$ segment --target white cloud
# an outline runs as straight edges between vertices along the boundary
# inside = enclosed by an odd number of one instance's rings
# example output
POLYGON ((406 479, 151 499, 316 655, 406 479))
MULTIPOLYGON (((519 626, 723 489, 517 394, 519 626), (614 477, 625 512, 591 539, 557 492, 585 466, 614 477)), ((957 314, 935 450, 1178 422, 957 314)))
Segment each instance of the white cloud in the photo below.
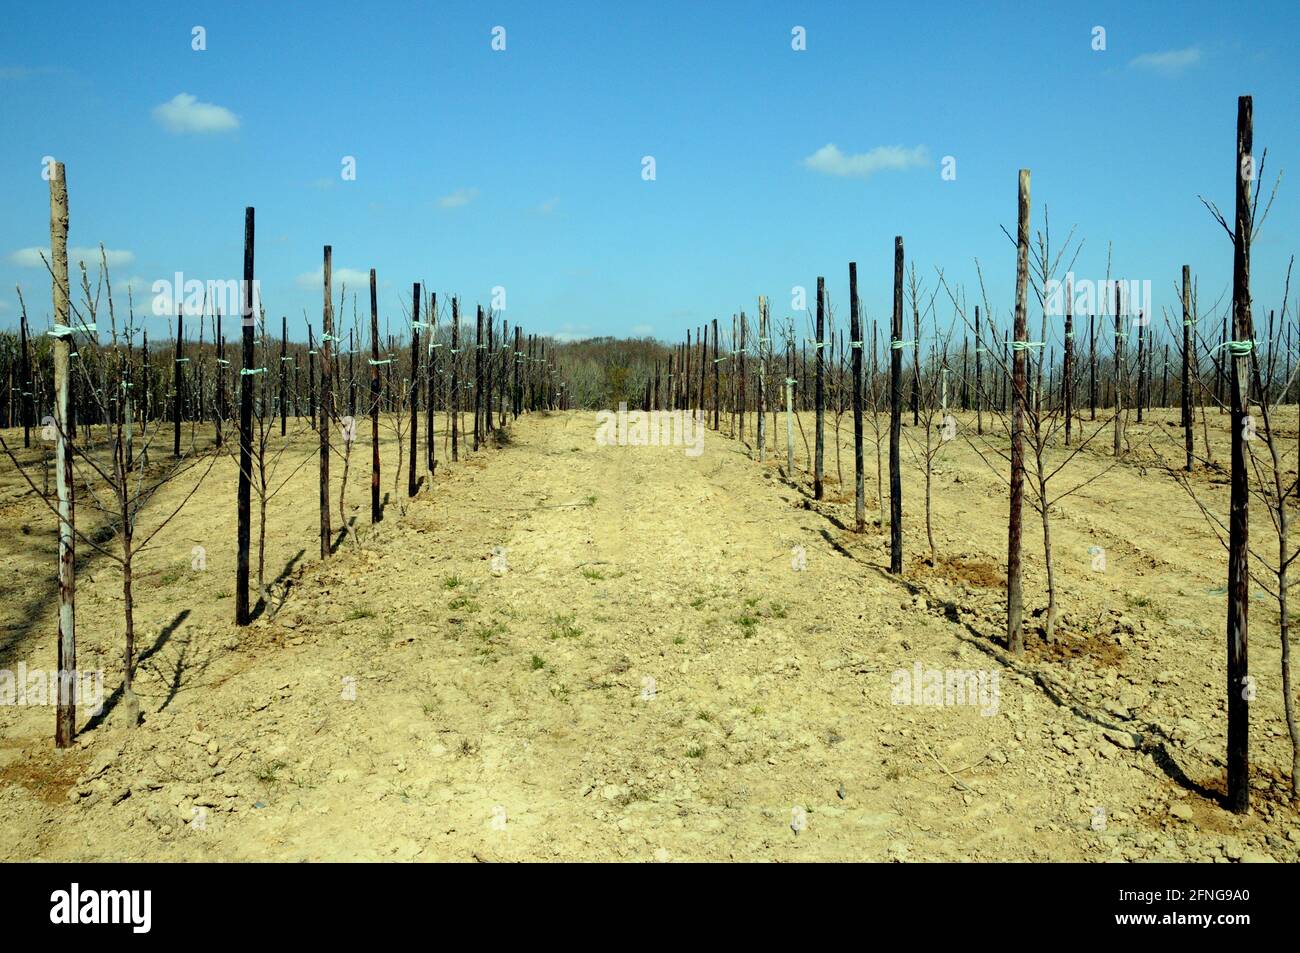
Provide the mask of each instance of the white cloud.
POLYGON ((631 333, 638 336, 652 336, 654 332, 654 326, 643 323, 635 325, 631 328, 631 333))
POLYGON ((557 208, 560 201, 557 196, 543 202, 537 206, 536 211, 541 214, 546 215, 552 214, 557 208))
POLYGON ((1130 60, 1129 66, 1171 76, 1179 74, 1200 62, 1203 55, 1197 46, 1182 49, 1145 53, 1139 55, 1130 60))
POLYGON ((829 143, 803 160, 804 166, 814 171, 834 176, 867 178, 879 171, 890 170, 903 170, 930 164, 927 147, 920 145, 910 149, 902 146, 878 146, 865 153, 845 154, 836 145, 829 143))
MULTIPOLYGON (((21 267, 46 268, 42 255, 48 260, 50 256, 49 247, 32 246, 17 250, 8 256, 8 262, 21 267)), ((70 267, 83 260, 89 268, 93 268, 100 263, 100 249, 96 247, 73 247, 68 250, 70 267)), ((104 253, 109 269, 131 264, 135 258, 133 252, 125 250, 117 250, 105 248, 104 253)))
POLYGON ((478 188, 471 187, 459 189, 438 199, 438 205, 443 208, 456 208, 465 206, 477 198, 480 193, 478 188))
MULTIPOLYGON (((333 267, 331 274, 333 289, 337 292, 344 284, 355 290, 369 285, 369 272, 349 268, 333 267)), ((313 290, 323 290, 324 271, 322 263, 315 271, 301 274, 297 278, 297 282, 300 287, 313 290)))
POLYGON ((237 129, 240 123, 238 117, 227 108, 210 103, 198 102, 194 95, 182 92, 169 101, 153 108, 152 115, 162 125, 173 133, 218 133, 237 129))

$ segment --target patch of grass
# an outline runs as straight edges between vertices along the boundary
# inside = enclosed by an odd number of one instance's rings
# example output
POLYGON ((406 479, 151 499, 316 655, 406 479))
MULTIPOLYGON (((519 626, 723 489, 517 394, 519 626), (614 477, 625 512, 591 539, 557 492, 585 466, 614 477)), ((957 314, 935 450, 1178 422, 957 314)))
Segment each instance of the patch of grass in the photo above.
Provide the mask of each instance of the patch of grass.
POLYGON ((583 634, 583 630, 576 625, 574 615, 556 615, 551 620, 551 630, 548 635, 550 639, 555 640, 561 638, 580 638, 583 634))
POLYGON ((499 622, 493 622, 489 625, 479 625, 474 628, 473 635, 486 642, 491 640, 498 635, 504 635, 507 631, 504 625, 499 622))
POLYGON ((545 668, 547 664, 544 659, 534 653, 531 657, 530 666, 530 671, 538 671, 545 668))
POLYGON ((750 714, 757 716, 761 716, 765 714, 765 710, 762 706, 756 705, 750 708, 750 714))
POLYGON ((697 714, 697 719, 707 722, 712 722, 714 716, 709 712, 701 709, 697 714))
POLYGON ((689 602, 690 607, 698 610, 698 609, 702 608, 706 601, 706 597, 699 596, 689 602))
POLYGON ((265 763, 256 770, 254 776, 257 780, 269 785, 279 781, 279 771, 286 767, 287 763, 281 760, 276 760, 265 763))
POLYGON ((181 568, 172 568, 162 572, 159 582, 159 586, 169 586, 176 583, 182 578, 183 572, 181 568))
POLYGON ((742 630, 744 638, 750 638, 754 636, 759 620, 757 616, 746 614, 737 617, 733 620, 742 630))
POLYGON ((479 611, 480 607, 478 603, 467 595, 463 595, 455 598, 448 604, 448 608, 453 611, 464 611, 468 613, 473 613, 479 611))
POLYGON ((461 586, 465 581, 457 575, 449 575, 442 580, 443 589, 453 590, 461 586))
POLYGON ((228 590, 223 590, 216 593, 216 598, 221 599, 226 599, 232 597, 232 592, 228 590))
POLYGON ((686 757, 693 759, 700 759, 704 757, 706 750, 703 746, 694 746, 686 751, 686 757))
POLYGON ((770 618, 779 619, 787 618, 788 614, 788 609, 784 604, 776 602, 771 602, 769 606, 768 614, 770 618))
POLYGON ((744 600, 744 605, 748 608, 753 608, 757 606, 759 602, 759 598, 748 598, 744 600))
POLYGON ((603 572, 597 569, 589 567, 585 567, 581 571, 582 576, 590 581, 603 580, 606 578, 603 572))
POLYGON ((678 635, 673 640, 673 644, 678 645, 685 644, 686 640, 684 636, 678 635))
POLYGON ((352 621, 371 618, 375 617, 375 611, 361 607, 357 607, 350 610, 345 617, 345 621, 352 621))

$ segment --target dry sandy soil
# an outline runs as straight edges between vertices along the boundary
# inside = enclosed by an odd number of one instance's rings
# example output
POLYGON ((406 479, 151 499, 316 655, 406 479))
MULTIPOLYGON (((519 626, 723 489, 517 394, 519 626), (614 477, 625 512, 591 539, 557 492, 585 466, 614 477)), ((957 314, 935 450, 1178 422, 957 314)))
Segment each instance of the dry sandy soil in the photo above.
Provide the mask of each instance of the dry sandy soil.
MULTIPOLYGON (((233 626, 235 465, 222 458, 184 511, 141 558, 138 619, 143 725, 129 728, 114 694, 102 719, 83 714, 76 747, 54 750, 52 708, 0 706, 0 857, 9 860, 1089 860, 1296 861, 1300 856, 1300 816, 1287 800, 1290 751, 1281 716, 1276 610, 1265 597, 1251 603, 1253 813, 1239 818, 1223 811, 1225 554, 1187 494, 1156 466, 1151 445, 1177 460, 1176 411, 1129 430, 1130 456, 1111 470, 1109 433, 1061 475, 1061 487, 1098 477, 1053 510, 1066 640, 1049 649, 1031 625, 1029 653, 1018 662, 1001 652, 1007 498, 1001 479, 961 437, 943 451, 934 486, 936 565, 927 563, 920 474, 904 449, 907 569, 903 580, 887 575, 887 533, 852 533, 851 423, 839 431, 848 496, 836 480, 835 446, 827 446, 828 500, 811 502, 800 438, 795 479, 785 475, 783 447, 760 465, 749 443, 710 431, 698 458, 675 448, 597 446, 593 413, 526 415, 500 444, 440 467, 411 502, 392 493, 397 441, 385 438, 386 520, 369 528, 366 465, 354 459, 346 504, 361 526, 326 563, 317 559, 315 465, 300 469, 269 506, 268 560, 277 602, 244 631, 233 626), (916 667, 998 675, 994 704, 896 704, 893 678, 916 667), (206 569, 191 569, 191 549, 206 548, 206 569)), ((0 666, 54 666, 52 519, 4 463, 0 492, 5 591, 0 666)), ((104 667, 109 692, 118 687, 122 630, 119 572, 105 558, 81 552, 77 595, 82 668, 104 667)), ((1026 608, 1045 603, 1039 525, 1026 510, 1026 608)), ((1219 513, 1227 500, 1223 470, 1203 469, 1195 485, 1219 513)), ((297 437, 283 472, 312 455, 311 434, 297 437)), ((169 485, 142 519, 147 525, 185 488, 169 485)), ((1226 460, 1224 418, 1210 414, 1218 461, 1226 460)), ((868 514, 875 512, 874 448, 868 439, 868 514)))

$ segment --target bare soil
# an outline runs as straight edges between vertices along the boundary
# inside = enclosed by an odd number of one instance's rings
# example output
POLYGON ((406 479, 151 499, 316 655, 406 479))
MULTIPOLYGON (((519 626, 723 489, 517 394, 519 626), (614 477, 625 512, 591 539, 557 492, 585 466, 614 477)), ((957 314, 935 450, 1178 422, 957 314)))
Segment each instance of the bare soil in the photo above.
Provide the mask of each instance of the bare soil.
MULTIPOLYGON (((764 463, 757 462, 751 415, 744 441, 710 431, 698 458, 678 448, 597 446, 592 412, 526 415, 501 442, 439 469, 408 503, 391 432, 384 438, 385 521, 368 526, 368 425, 363 423, 346 494, 357 529, 324 564, 318 559, 315 464, 306 464, 269 506, 267 562, 277 597, 246 630, 233 626, 235 464, 223 457, 183 512, 141 558, 138 618, 143 725, 128 727, 114 693, 102 718, 81 713, 78 745, 55 751, 51 707, 0 706, 0 858, 8 860, 1089 860, 1300 860, 1300 816, 1288 800, 1290 751, 1281 713, 1276 607, 1265 596, 1251 603, 1253 812, 1241 818, 1223 811, 1226 555, 1193 502, 1158 465, 1181 459, 1176 409, 1129 427, 1126 459, 1113 467, 1108 431, 1058 477, 1060 489, 1097 477, 1052 510, 1065 639, 1047 646, 1030 616, 1029 652, 1019 661, 1003 653, 1007 497, 999 459, 986 463, 963 435, 944 448, 934 482, 936 561, 928 558, 920 474, 904 449, 906 574, 888 575, 888 533, 852 531, 852 422, 828 423, 828 499, 812 501, 803 445, 796 430, 796 474, 785 474, 784 420, 764 463), (916 667, 997 674, 996 706, 899 704, 893 681, 916 667), (192 568, 193 547, 205 547, 205 568, 192 568)), ((5 460, 0 477, 0 549, 4 562, 0 668, 55 666, 54 520, 5 460)), ((79 552, 78 633, 81 668, 103 668, 109 693, 120 685, 121 577, 105 557, 79 552)), ((1026 610, 1046 604, 1039 522, 1026 507, 1026 610)), ((1225 472, 1205 467, 1193 479, 1213 511, 1226 511, 1225 472)), ((1226 418, 1209 413, 1217 460, 1227 460, 1226 418)), ((877 514, 874 447, 868 427, 868 518, 877 514)), ((144 523, 187 490, 180 480, 152 501, 144 523)), ((296 437, 290 467, 313 452, 311 432, 296 437)), ((40 450, 22 456, 40 486, 40 450)), ((1267 540, 1267 514, 1255 511, 1254 528, 1267 540)))

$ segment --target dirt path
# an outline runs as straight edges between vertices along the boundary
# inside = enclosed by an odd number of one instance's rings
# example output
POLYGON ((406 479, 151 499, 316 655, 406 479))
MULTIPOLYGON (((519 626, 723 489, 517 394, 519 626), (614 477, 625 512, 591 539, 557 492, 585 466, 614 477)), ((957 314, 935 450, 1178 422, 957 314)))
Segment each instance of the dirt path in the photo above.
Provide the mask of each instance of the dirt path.
MULTIPOLYGON (((709 432, 698 458, 676 448, 597 446, 591 413, 525 417, 508 443, 441 472, 408 509, 328 562, 295 570, 296 585, 283 610, 240 637, 216 623, 190 633, 183 674, 150 669, 144 726, 131 732, 109 720, 69 755, 50 751, 43 720, 17 721, 0 769, 0 855, 10 859, 392 859, 861 860, 1296 859, 1300 828, 1290 819, 1232 818, 1175 783, 1150 752, 1053 702, 1033 680, 1002 667, 977 645, 969 620, 882 574, 883 538, 846 533, 771 464, 760 468, 741 443, 709 432), (982 689, 957 704, 901 704, 896 682, 919 671, 927 678, 969 675, 982 689)), ((969 460, 951 468, 967 486, 944 503, 973 521, 988 519, 998 499, 969 460)), ((1118 667, 1090 669, 1071 688, 1096 709, 1129 688, 1118 667)), ((999 598, 997 587, 972 576, 937 587, 969 596, 974 618, 999 598)), ((969 544, 958 567, 969 574, 983 552, 969 544)), ((954 524, 942 532, 945 545, 973 534, 954 524)))

